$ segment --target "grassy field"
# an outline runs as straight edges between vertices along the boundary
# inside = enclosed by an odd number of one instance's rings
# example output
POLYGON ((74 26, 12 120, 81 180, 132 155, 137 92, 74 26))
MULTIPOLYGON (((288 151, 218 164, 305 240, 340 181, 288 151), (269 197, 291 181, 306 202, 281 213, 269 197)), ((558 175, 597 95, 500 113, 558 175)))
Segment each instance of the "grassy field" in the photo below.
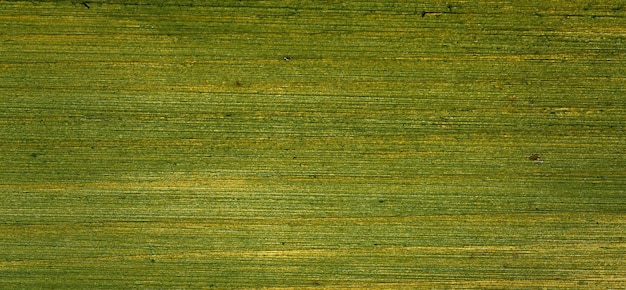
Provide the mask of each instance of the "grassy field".
POLYGON ((398 289, 429 288, 626 288, 626 1, 306 1, 93 1, 0 1, 0 289, 51 288, 68 289, 127 288, 375 288, 398 289), (542 163, 527 159, 532 153, 540 153, 542 163))

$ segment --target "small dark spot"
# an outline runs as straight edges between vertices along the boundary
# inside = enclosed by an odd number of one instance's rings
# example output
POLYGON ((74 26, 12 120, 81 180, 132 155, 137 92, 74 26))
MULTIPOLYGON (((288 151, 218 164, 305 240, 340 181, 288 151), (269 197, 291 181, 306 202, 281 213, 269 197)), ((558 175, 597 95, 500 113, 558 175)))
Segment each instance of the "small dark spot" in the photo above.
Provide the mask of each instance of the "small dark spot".
POLYGON ((37 153, 32 153, 29 155, 33 158, 36 158, 40 155, 37 153))
POLYGON ((379 203, 383 203, 387 201, 384 199, 379 199, 378 201, 379 203))
POLYGON ((448 11, 451 12, 452 12, 452 10, 453 6, 450 4, 448 4, 447 7, 448 11))
POLYGON ((283 59, 285 61, 290 61, 292 59, 291 56, 284 56, 283 59))
POLYGON ((293 155, 292 159, 296 159, 298 157, 294 156, 293 155))
POLYGON ((241 87, 243 85, 238 81, 236 81, 235 84, 237 87, 241 87))
POLYGON ((285 245, 287 243, 285 242, 281 242, 281 245, 285 245))
POLYGON ((376 246, 380 245, 377 243, 372 244, 375 246, 376 246))
POLYGON ((231 117, 232 114, 228 113, 224 115, 227 117, 231 117))
POLYGON ((541 158, 541 157, 540 153, 534 153, 530 155, 527 158, 532 161, 533 161, 540 163, 544 161, 541 158))
POLYGON ((503 268, 508 268, 509 265, 506 263, 504 265, 503 263, 503 268))
POLYGON ((82 2, 81 4, 88 9, 90 9, 90 7, 87 2, 82 2))
POLYGON ((424 16, 428 13, 426 11, 422 11, 420 15, 422 16, 420 17, 426 17, 424 16))
POLYGON ((151 264, 152 263, 155 263, 155 259, 150 259, 151 264))
POLYGON ((95 146, 94 146, 89 147, 93 150, 94 148, 95 150, 95 146))

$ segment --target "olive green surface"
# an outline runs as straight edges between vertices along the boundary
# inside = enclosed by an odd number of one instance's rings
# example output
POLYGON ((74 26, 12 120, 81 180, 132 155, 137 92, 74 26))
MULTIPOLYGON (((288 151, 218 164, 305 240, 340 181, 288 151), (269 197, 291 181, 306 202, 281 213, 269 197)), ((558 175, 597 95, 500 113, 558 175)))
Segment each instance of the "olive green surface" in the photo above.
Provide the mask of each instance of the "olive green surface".
POLYGON ((67 289, 294 288, 373 288, 396 289, 443 288, 548 288, 626 288, 626 1, 612 1, 184 1, 0 1, 0 289, 56 288, 67 289))

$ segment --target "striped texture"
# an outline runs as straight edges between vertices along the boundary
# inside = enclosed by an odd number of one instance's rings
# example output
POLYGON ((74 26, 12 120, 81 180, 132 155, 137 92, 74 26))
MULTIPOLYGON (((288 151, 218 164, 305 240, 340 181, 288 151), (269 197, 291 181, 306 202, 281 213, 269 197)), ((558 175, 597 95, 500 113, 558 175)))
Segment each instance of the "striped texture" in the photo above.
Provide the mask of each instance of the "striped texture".
POLYGON ((626 4, 622 1, 471 1, 413 3, 408 1, 119 1, 0 1, 0 266, 0 288, 389 288, 626 288, 626 156, 626 4), (542 163, 527 159, 540 152, 542 163))

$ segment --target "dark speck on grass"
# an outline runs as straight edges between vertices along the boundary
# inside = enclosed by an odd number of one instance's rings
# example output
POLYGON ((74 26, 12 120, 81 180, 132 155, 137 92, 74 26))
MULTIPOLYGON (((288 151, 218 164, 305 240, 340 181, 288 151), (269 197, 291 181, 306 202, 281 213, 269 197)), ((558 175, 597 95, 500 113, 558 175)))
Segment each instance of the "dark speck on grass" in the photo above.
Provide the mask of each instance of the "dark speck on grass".
POLYGON ((283 59, 285 61, 290 61, 291 59, 291 57, 289 56, 284 56, 283 59))
POLYGON ((541 157, 540 153, 534 153, 528 156, 528 160, 534 161, 540 163, 544 161, 541 158, 541 157))

